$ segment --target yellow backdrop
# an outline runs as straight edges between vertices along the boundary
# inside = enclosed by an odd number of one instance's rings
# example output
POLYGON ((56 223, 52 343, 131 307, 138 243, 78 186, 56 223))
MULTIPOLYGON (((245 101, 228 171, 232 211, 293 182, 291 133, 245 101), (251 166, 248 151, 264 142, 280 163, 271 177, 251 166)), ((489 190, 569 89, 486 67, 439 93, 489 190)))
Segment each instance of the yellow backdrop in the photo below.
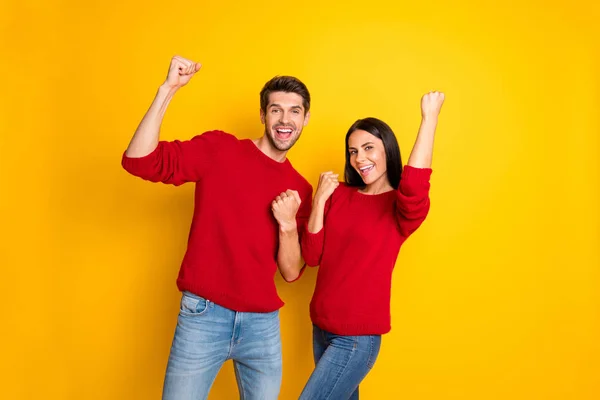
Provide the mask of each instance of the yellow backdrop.
MULTIPOLYGON (((495 6, 472 5, 470 1, 318 1, 284 2, 46 1, 3 0, 0 4, 1 76, 0 115, 1 309, 2 399, 159 399, 180 298, 174 282, 185 247, 192 210, 193 186, 172 187, 147 183, 129 176, 120 166, 120 156, 163 79, 172 55, 179 54, 204 63, 202 71, 172 101, 162 132, 162 139, 185 139, 208 129, 223 129, 244 138, 261 136, 258 91, 273 74, 294 74, 306 82, 313 96, 312 119, 289 158, 314 185, 321 170, 342 171, 344 131, 359 117, 377 116, 395 129, 406 161, 418 127, 420 95, 432 89, 446 92, 437 138, 432 181, 432 210, 424 226, 403 246, 393 280, 393 332, 385 336, 379 359, 361 388, 364 399, 600 399, 600 161, 599 5, 594 0, 497 2, 495 6)), ((296 399, 311 371, 311 329, 307 310, 317 271, 311 269, 300 282, 288 286, 278 276, 276 285, 287 304, 282 311, 284 370, 281 399, 296 399)), ((210 399, 229 399, 238 396, 232 369, 228 364, 217 377, 210 399)))

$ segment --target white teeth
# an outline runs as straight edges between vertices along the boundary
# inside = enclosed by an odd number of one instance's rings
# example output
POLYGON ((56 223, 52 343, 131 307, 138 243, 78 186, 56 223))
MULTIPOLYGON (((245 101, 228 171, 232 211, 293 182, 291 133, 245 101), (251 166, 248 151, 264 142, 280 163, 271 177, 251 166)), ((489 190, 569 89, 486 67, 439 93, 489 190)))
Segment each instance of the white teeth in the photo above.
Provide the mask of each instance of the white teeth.
POLYGON ((372 165, 368 165, 370 166, 367 166, 359 168, 360 170, 364 172, 365 171, 370 169, 374 166, 372 165))

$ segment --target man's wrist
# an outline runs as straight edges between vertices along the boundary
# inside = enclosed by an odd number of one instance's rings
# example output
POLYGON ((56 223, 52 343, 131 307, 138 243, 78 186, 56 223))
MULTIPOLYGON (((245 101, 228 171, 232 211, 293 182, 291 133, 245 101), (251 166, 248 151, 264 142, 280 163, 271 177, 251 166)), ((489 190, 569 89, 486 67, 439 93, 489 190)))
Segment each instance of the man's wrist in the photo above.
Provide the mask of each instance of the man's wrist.
POLYGON ((172 96, 178 91, 179 87, 170 85, 165 81, 164 83, 159 86, 158 92, 164 94, 168 96, 172 96))
POLYGON ((297 224, 294 220, 294 222, 288 222, 280 223, 279 226, 279 232, 286 235, 291 234, 297 233, 297 224))

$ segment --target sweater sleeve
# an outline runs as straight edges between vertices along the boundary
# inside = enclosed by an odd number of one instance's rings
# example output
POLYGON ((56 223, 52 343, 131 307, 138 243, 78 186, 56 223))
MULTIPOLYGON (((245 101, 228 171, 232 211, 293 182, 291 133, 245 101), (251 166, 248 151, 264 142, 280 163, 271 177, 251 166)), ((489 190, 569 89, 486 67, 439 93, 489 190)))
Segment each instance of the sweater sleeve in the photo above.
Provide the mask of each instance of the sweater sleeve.
POLYGON ((416 168, 405 165, 397 192, 396 205, 396 217, 400 232, 405 237, 410 236, 422 223, 425 219, 430 209, 430 201, 429 194, 430 184, 429 180, 432 172, 431 168, 416 168))
POLYGON ((302 256, 307 265, 314 267, 320 265, 324 247, 324 242, 325 220, 331 205, 332 196, 325 202, 324 215, 324 220, 322 229, 316 233, 309 232, 307 223, 305 226, 301 238, 301 244, 302 256))
POLYGON ((301 198, 301 204, 297 213, 296 218, 298 232, 301 240, 302 237, 307 230, 308 221, 310 216, 311 210, 312 188, 309 184, 306 191, 305 189, 306 194, 304 198, 301 198))
POLYGON ((129 157, 124 153, 122 159, 122 165, 124 169, 133 175, 152 182, 160 182, 177 186, 187 182, 197 182, 217 159, 218 154, 223 151, 237 140, 234 136, 221 131, 208 131, 187 141, 176 140, 171 142, 160 141, 155 150, 146 156, 137 158, 129 157))

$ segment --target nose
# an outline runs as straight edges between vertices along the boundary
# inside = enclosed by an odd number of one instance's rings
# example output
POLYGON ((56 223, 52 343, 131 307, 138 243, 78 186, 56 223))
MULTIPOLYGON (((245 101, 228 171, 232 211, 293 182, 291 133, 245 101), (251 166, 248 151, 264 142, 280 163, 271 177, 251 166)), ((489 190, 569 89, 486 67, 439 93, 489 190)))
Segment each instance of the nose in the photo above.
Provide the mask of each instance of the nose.
POLYGON ((360 150, 358 150, 356 156, 356 161, 360 163, 361 162, 365 161, 365 155, 364 151, 360 150))
POLYGON ((290 114, 287 112, 285 111, 281 113, 281 115, 280 119, 281 123, 286 124, 289 122, 290 118, 290 114))

